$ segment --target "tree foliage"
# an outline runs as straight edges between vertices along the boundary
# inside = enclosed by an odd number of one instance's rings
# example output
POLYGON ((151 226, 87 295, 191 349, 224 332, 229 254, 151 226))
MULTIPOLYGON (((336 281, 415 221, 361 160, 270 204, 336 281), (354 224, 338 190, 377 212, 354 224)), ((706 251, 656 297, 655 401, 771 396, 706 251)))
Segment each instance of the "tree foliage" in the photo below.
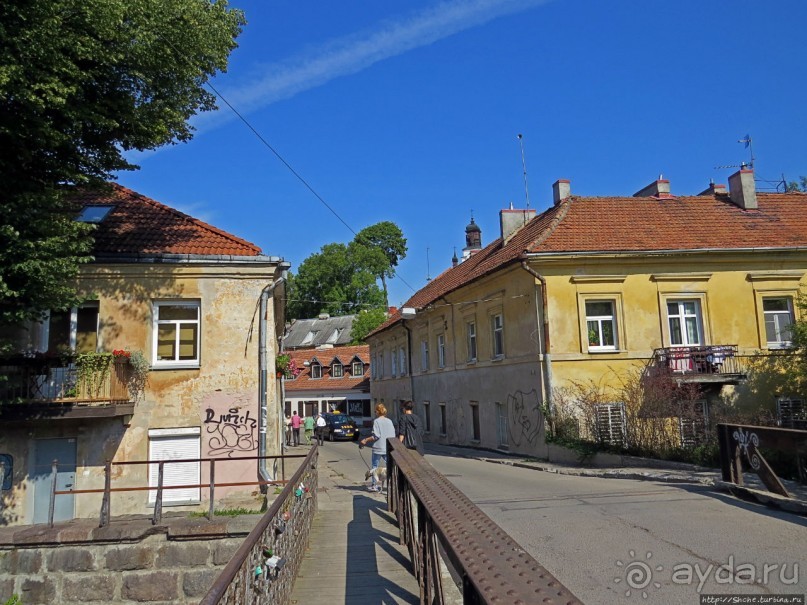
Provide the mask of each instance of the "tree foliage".
POLYGON ((118 171, 137 168, 124 159, 125 151, 146 150, 191 138, 190 116, 215 108, 215 97, 202 87, 208 79, 225 68, 244 21, 241 11, 229 9, 225 0, 6 0, 0 4, 0 207, 3 217, 0 227, 0 325, 35 317, 42 309, 68 307, 76 302, 71 284, 80 263, 89 260, 91 227, 73 222, 77 209, 64 188, 98 186, 118 171))
POLYGON ((787 192, 807 192, 807 176, 800 176, 798 181, 790 181, 787 185, 787 192))
POLYGON ((335 243, 328 244, 304 260, 296 274, 290 280, 292 294, 288 309, 289 317, 296 319, 315 317, 321 313, 337 316, 354 314, 364 310, 376 309, 387 310, 386 278, 394 276, 397 263, 406 255, 406 241, 400 229, 393 223, 385 221, 363 229, 349 244, 335 243), (381 280, 384 290, 378 287, 377 280, 381 280))
POLYGON ((379 326, 386 320, 387 316, 385 309, 381 308, 377 308, 360 312, 354 320, 351 332, 351 344, 357 345, 362 343, 365 337, 379 326))

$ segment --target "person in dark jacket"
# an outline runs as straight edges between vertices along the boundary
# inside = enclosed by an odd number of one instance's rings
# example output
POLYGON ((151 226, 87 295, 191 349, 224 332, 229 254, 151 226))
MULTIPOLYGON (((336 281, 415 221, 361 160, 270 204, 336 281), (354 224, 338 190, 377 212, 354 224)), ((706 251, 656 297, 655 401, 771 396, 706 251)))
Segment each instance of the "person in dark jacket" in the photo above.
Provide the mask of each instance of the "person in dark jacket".
POLYGON ((423 429, 420 417, 413 413, 414 403, 410 400, 403 402, 402 407, 403 413, 399 419, 397 432, 399 440, 409 449, 416 450, 421 456, 424 452, 422 434, 423 436, 423 429))

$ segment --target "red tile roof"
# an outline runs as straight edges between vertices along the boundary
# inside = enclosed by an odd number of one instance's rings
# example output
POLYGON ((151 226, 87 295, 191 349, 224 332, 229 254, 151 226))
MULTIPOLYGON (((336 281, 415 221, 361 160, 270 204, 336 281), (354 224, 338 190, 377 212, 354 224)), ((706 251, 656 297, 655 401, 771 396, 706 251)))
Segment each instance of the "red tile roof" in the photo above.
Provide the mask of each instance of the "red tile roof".
MULTIPOLYGON (((423 308, 446 294, 483 276, 534 254, 597 253, 638 253, 656 251, 770 249, 807 249, 807 193, 757 193, 758 209, 744 210, 732 203, 728 194, 718 194, 666 198, 648 197, 571 197, 537 216, 521 229, 502 247, 502 239, 497 239, 462 263, 445 271, 412 296, 402 307, 423 308)), ((376 334, 400 320, 401 315, 399 310, 371 334, 376 334)))
POLYGON ((94 235, 95 241, 94 252, 95 256, 140 254, 145 255, 168 254, 251 256, 261 256, 260 248, 244 240, 117 184, 111 184, 108 190, 82 192, 76 196, 77 202, 86 206, 115 206, 98 225, 94 235))
POLYGON ((363 392, 369 392, 370 388, 369 363, 369 346, 365 345, 337 347, 326 349, 301 349, 290 351, 286 351, 296 363, 297 367, 303 370, 294 380, 287 380, 285 384, 286 392, 341 390, 351 390, 363 392), (303 362, 310 361, 315 358, 322 366, 322 379, 312 379, 310 375, 310 367, 305 367, 303 362), (330 366, 336 358, 344 365, 342 378, 330 378, 330 366), (357 356, 364 364, 364 374, 356 377, 352 376, 352 362, 357 356))

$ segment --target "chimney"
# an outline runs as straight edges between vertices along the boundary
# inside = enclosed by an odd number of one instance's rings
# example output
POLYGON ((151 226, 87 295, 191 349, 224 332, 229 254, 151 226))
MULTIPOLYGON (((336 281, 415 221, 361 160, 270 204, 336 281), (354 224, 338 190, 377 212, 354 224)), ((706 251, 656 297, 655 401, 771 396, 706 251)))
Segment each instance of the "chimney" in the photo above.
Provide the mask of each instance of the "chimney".
POLYGON ((754 174, 753 169, 748 169, 744 168, 729 177, 729 195, 732 202, 739 207, 747 210, 758 208, 755 187, 754 174))
POLYGON ((393 306, 389 306, 388 309, 388 316, 392 316, 398 311, 397 307, 393 306))
POLYGON ((713 182, 711 182, 708 188, 696 195, 699 196, 720 195, 724 195, 727 193, 726 184, 716 184, 713 182))
POLYGON ((559 205, 562 201, 571 196, 570 185, 570 181, 566 179, 559 179, 552 185, 553 193, 553 201, 555 206, 559 205))
POLYGON ((536 214, 535 209, 517 210, 511 208, 500 211, 501 236, 504 244, 508 242, 516 232, 529 222, 536 214))
POLYGON ((659 175, 659 179, 651 183, 650 184, 634 194, 633 197, 646 197, 653 196, 659 198, 665 198, 672 197, 670 194, 670 181, 662 178, 662 175, 659 175))

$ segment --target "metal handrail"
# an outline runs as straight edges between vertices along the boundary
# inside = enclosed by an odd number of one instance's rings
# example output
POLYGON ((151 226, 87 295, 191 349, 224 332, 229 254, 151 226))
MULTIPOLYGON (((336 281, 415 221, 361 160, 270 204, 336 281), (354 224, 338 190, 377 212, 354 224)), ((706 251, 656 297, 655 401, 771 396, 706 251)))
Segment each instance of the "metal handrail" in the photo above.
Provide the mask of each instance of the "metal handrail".
POLYGON ((318 447, 314 444, 304 462, 247 537, 217 578, 199 605, 217 605, 222 602, 228 605, 286 603, 290 598, 293 584, 301 564, 317 504, 318 470, 318 447), (281 558, 270 563, 270 555, 281 558))
POLYGON ((406 545, 420 586, 420 603, 441 604, 447 602, 443 592, 439 544, 461 581, 463 603, 469 605, 498 605, 523 603, 574 604, 582 603, 573 594, 449 481, 418 454, 394 438, 387 441, 388 453, 388 508, 398 519, 401 544, 406 545))

